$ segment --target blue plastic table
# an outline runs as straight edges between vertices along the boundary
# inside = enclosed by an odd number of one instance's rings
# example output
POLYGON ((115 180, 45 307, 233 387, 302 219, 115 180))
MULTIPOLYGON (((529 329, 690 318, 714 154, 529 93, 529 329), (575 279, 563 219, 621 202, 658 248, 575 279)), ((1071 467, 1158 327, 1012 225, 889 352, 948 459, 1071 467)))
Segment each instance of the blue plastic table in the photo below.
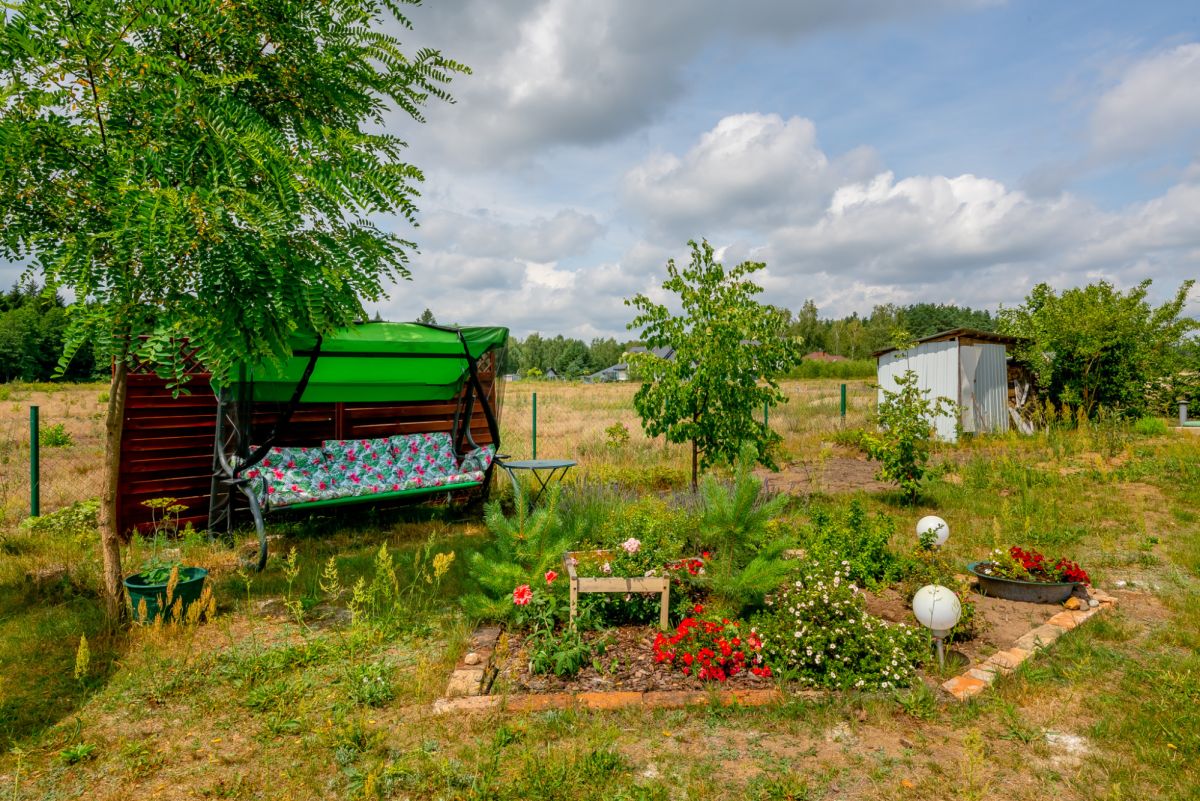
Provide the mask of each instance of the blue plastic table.
POLYGON ((536 505, 550 483, 557 477, 560 481, 577 462, 570 460, 537 459, 535 460, 502 460, 498 463, 507 471, 514 487, 514 491, 518 491, 518 484, 515 471, 528 471, 538 483, 539 488, 532 502, 536 505))

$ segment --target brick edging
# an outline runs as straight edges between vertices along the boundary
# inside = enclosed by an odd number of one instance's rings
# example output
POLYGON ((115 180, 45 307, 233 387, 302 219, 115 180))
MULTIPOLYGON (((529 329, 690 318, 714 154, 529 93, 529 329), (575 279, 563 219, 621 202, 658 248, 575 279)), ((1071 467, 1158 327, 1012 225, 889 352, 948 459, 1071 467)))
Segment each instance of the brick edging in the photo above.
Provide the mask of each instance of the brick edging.
POLYGON ((982 692, 990 686, 998 676, 1010 674, 1031 655, 1050 646, 1067 631, 1074 629, 1095 615, 1117 605, 1117 599, 1101 590, 1090 588, 1090 597, 1098 602, 1098 606, 1074 611, 1062 611, 1051 617, 1046 623, 1034 628, 1016 640, 1009 649, 997 652, 979 664, 971 666, 961 674, 942 683, 941 687, 957 700, 964 701, 982 692))
POLYGON ((788 697, 816 698, 826 695, 821 691, 805 691, 787 695, 778 689, 663 691, 634 692, 630 691, 497 695, 479 695, 466 697, 437 699, 432 706, 435 714, 473 711, 495 711, 524 712, 554 709, 576 709, 605 710, 635 708, 667 709, 710 704, 751 707, 780 703, 788 697))

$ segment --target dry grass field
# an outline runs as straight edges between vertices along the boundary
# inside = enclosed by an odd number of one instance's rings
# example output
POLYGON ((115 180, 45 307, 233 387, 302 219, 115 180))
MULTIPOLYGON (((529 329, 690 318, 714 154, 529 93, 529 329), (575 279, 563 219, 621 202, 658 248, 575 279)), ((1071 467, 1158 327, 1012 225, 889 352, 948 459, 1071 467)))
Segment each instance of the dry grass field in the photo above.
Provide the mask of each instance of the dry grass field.
MULTIPOLYGON (((538 455, 543 458, 568 458, 580 462, 579 476, 599 479, 641 481, 660 487, 683 485, 690 467, 690 449, 646 438, 631 404, 636 387, 626 383, 585 385, 574 382, 521 382, 506 385, 501 419, 503 450, 514 458, 532 457, 532 395, 538 395, 538 455), (625 426, 630 435, 627 443, 615 445, 605 431, 617 423, 625 426)), ((99 495, 103 454, 103 418, 107 397, 106 384, 69 384, 5 385, 0 392, 0 526, 13 525, 29 514, 29 407, 38 405, 42 430, 61 425, 69 444, 41 446, 41 507, 44 514, 99 495)), ((830 379, 786 382, 789 402, 771 413, 771 425, 784 436, 783 459, 798 459, 819 446, 820 438, 839 426, 839 382, 830 379)), ((849 421, 860 426, 875 395, 864 381, 848 382, 849 421)))
MULTIPOLYGON (((187 562, 209 566, 219 605, 216 619, 199 626, 111 631, 99 615, 94 531, 31 531, 17 525, 25 504, 27 404, 38 402, 46 425, 61 422, 75 444, 45 451, 48 499, 83 497, 96 459, 100 386, 9 388, 2 413, 4 525, 0 530, 0 799, 238 798, 243 799, 772 799, 1106 801, 1136 798, 1192 801, 1200 792, 1200 437, 1174 433, 1145 437, 1117 424, 984 439, 937 450, 939 470, 919 508, 900 507, 892 491, 869 482, 871 467, 830 440, 838 426, 838 380, 789 383, 790 403, 771 414, 791 469, 773 481, 796 496, 786 522, 801 526, 816 508, 844 508, 852 499, 895 521, 894 548, 911 547, 913 521, 934 512, 951 521, 950 556, 964 563, 1005 542, 1020 542, 1071 555, 1086 566, 1096 584, 1120 598, 1119 610, 1077 629, 970 703, 951 702, 922 685, 898 693, 842 693, 819 699, 796 697, 776 707, 433 715, 431 708, 471 629, 456 603, 470 581, 464 564, 489 534, 478 519, 452 515, 360 513, 271 523, 272 561, 261 575, 239 571, 237 552, 194 536, 178 542, 187 562), (370 581, 382 546, 397 566, 408 600, 401 616, 342 627, 321 622, 323 572, 332 558, 347 586, 360 576, 370 581), (430 548, 457 556, 444 578, 432 583, 420 567, 430 548), (25 574, 59 566, 66 574, 48 587, 31 584, 25 574), (263 613, 287 600, 303 612, 297 616, 263 613), (88 638, 89 657, 80 669, 80 635, 88 638)), ((630 494, 686 484, 688 451, 644 438, 629 403, 634 386, 518 382, 507 385, 502 424, 507 453, 529 458, 531 392, 538 392, 538 456, 577 459, 575 478, 618 483, 630 494), (606 428, 625 423, 629 442, 610 445, 606 428)), ((863 426, 874 395, 862 382, 851 385, 850 426, 863 426)), ((146 552, 136 541, 124 559, 131 570, 146 552)))
POLYGON ((107 384, 20 384, 0 385, 0 526, 11 525, 29 514, 29 470, 30 406, 39 406, 40 427, 45 438, 48 428, 51 439, 40 448, 42 511, 47 512, 100 495, 103 460, 103 418, 107 403, 107 384), (57 426, 61 426, 62 436, 56 440, 57 426))

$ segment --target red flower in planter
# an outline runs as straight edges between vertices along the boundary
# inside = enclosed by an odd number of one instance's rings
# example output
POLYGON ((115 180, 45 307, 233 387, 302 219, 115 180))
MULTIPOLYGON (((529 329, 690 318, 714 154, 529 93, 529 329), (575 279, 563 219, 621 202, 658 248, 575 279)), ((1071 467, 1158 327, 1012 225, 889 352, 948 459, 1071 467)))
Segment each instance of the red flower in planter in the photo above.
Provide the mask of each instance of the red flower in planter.
POLYGON ((529 585, 521 585, 514 589, 513 594, 513 601, 515 605, 522 606, 526 605, 532 600, 532 591, 529 585))
POLYGON ((740 622, 723 619, 719 622, 712 620, 698 620, 689 616, 682 620, 672 636, 656 635, 653 645, 656 664, 677 665, 684 675, 692 675, 692 671, 699 665, 696 676, 705 681, 723 682, 747 669, 757 676, 770 675, 761 655, 761 641, 754 632, 740 633, 740 622))

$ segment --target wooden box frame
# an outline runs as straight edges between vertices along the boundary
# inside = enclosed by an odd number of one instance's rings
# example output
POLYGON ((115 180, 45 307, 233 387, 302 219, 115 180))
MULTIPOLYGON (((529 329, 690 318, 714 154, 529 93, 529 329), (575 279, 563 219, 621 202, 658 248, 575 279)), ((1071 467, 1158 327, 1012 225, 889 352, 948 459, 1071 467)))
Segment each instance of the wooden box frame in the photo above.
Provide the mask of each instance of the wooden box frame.
POLYGON ((563 560, 568 576, 570 595, 570 620, 574 622, 578 611, 578 598, 581 593, 636 593, 660 595, 660 628, 664 631, 670 630, 668 617, 670 581, 668 576, 620 577, 612 576, 579 576, 576 568, 579 556, 584 555, 590 558, 612 558, 612 551, 596 550, 598 551, 571 551, 566 553, 563 560))

